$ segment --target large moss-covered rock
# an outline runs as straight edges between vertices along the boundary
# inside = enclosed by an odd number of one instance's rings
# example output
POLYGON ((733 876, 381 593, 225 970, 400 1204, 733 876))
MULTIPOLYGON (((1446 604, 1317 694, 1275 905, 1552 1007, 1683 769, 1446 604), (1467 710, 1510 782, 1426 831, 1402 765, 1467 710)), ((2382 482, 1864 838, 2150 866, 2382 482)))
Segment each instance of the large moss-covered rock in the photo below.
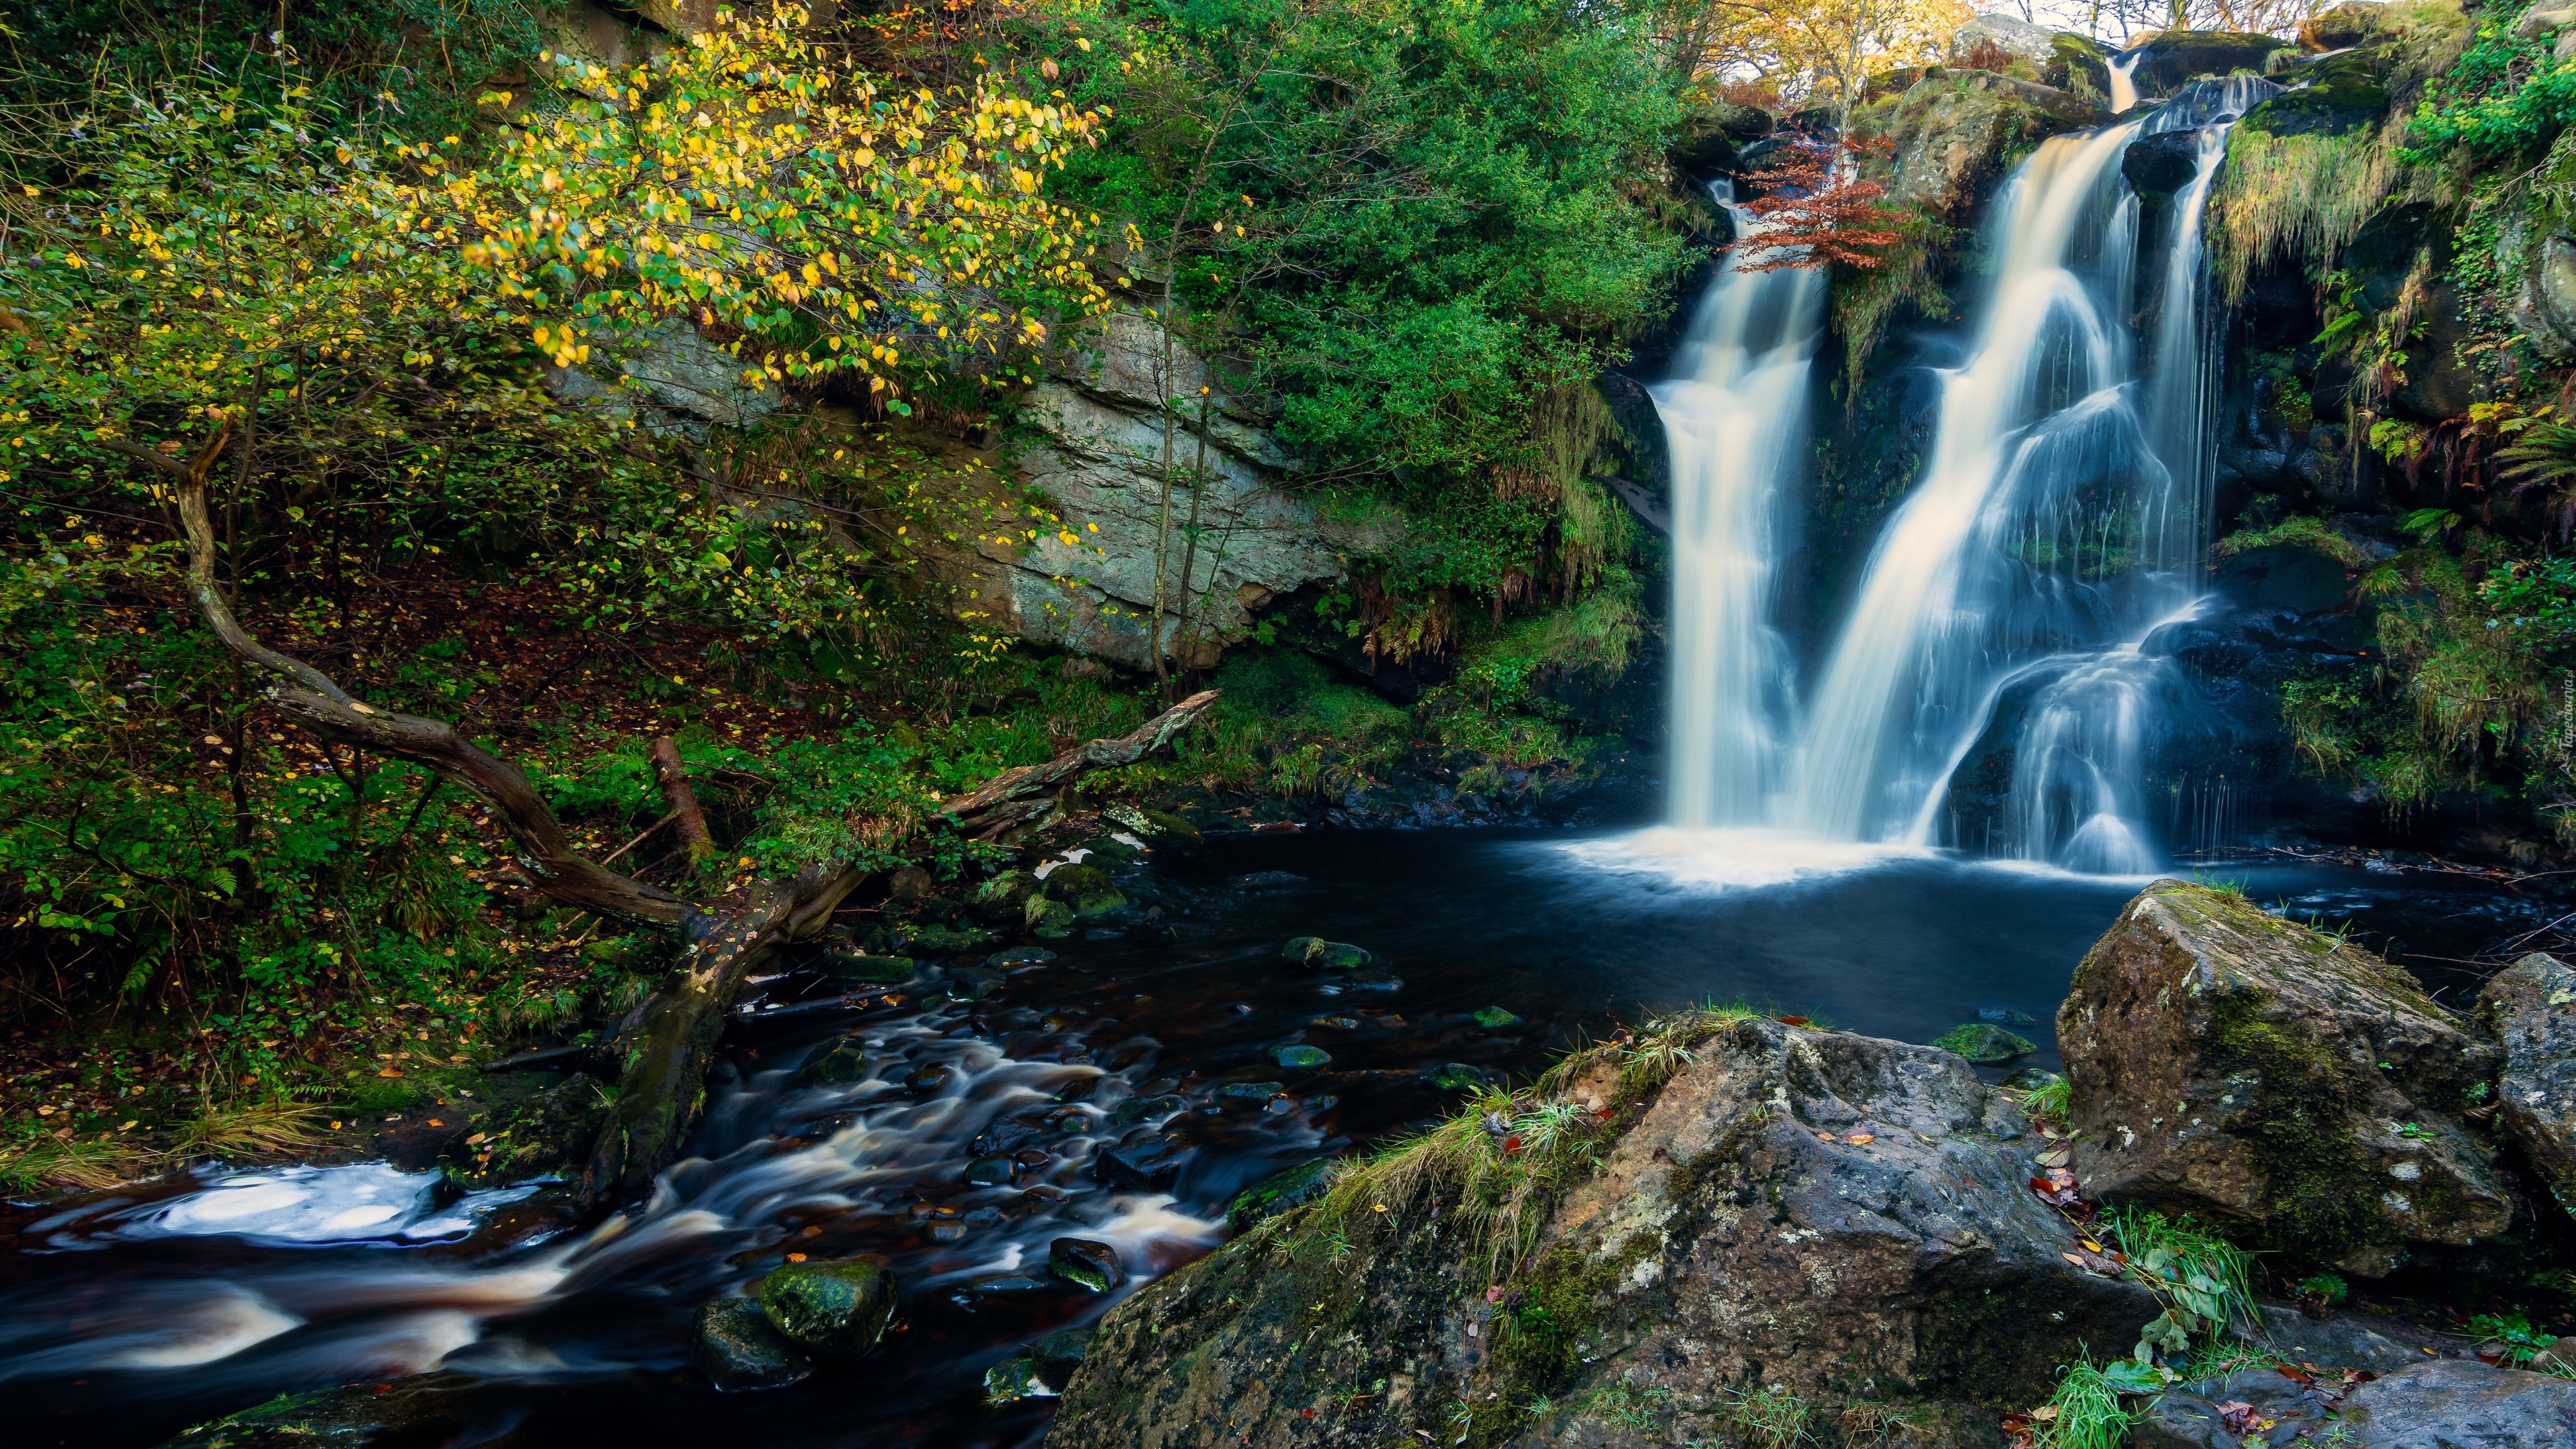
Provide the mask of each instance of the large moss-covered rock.
POLYGON ((1614 1060, 1569 1084, 1564 1100, 1621 1124, 1592 1174, 1564 1187, 1527 1252, 1496 1255, 1454 1212, 1435 1216, 1433 1189, 1327 1224, 1322 1203, 1302 1208, 1142 1291, 1108 1314, 1067 1390, 1048 1442, 1061 1449, 1201 1443, 1210 1424, 1254 1449, 1322 1449, 1461 1438, 1460 1406, 1479 1444, 1533 1446, 1737 1442, 1733 1395, 1778 1385, 1828 1420, 1863 1400, 1904 1409, 1921 1444, 1992 1444, 1993 1408, 2037 1403, 2081 1345, 2127 1344, 2156 1310, 2143 1288, 2085 1270, 2072 1225, 2028 1190, 2034 1142, 2017 1111, 1956 1058, 1926 1048, 1757 1020, 1712 1021, 1669 1082, 1630 1096, 1614 1060))
POLYGON ((2298 31, 2300 44, 2310 51, 2327 52, 2358 46, 2375 37, 2382 30, 2387 6, 2375 1, 2348 0, 2344 3, 2318 11, 2300 24, 2298 31))
POLYGON ((2241 895, 2165 880, 2135 896, 2079 966, 2056 1024, 2070 1079, 2074 1169, 2087 1197, 2138 1202, 2223 1223, 2251 1240, 2374 1273, 2394 1265, 2393 1245, 2415 1242, 2464 1243, 2504 1231, 2511 1205, 2490 1164, 2487 1141, 2460 1115, 2496 1065, 2496 1052, 2433 1002, 2407 972, 2352 944, 2268 914, 2241 895))
POLYGON ((466 1132, 451 1140, 441 1151, 439 1166, 443 1179, 457 1190, 478 1191, 572 1171, 592 1149, 613 1099, 611 1088, 578 1071, 535 1097, 469 1119, 466 1132))
POLYGON ((757 1299, 770 1324, 793 1345, 814 1357, 848 1359, 864 1355, 877 1344, 893 1314, 897 1297, 893 1276, 878 1264, 853 1261, 785 1265, 769 1273, 757 1286, 757 1299))
POLYGON ((2576 971, 2550 954, 2530 953, 2490 980, 2480 996, 2480 1010, 2502 1047, 2504 1060, 2497 1092, 2500 1121, 2546 1178, 2560 1203, 2576 1213, 2576 971))
POLYGON ((1917 82, 1880 114, 1867 118, 1868 129, 1889 139, 1894 153, 1885 166, 1891 204, 1914 209, 1948 225, 1962 225, 1992 187, 2021 157, 2047 137, 2094 124, 2099 115, 2093 106, 2063 91, 1982 71, 1944 70, 1917 82))
POLYGON ((437 1372, 400 1378, 388 1383, 361 1383, 288 1394, 188 1430, 171 1440, 165 1449, 437 1449, 458 1442, 461 1432, 476 1416, 475 1380, 460 1373, 437 1372))
POLYGON ((2291 42, 2273 36, 2217 31, 2167 31, 2137 49, 2139 57, 2131 76, 2142 95, 2166 95, 2195 79, 2245 72, 2263 74, 2273 53, 2290 48, 2291 42))

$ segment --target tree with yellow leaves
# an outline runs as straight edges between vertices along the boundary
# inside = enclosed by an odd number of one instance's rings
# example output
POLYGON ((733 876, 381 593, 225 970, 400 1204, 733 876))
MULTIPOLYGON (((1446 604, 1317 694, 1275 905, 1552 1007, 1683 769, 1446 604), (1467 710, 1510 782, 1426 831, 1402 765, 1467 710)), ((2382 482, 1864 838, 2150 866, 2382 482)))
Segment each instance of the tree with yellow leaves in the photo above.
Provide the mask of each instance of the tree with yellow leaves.
POLYGON ((1755 67, 1779 85, 1782 95, 1810 106, 1830 106, 1837 130, 1845 130, 1870 78, 1901 67, 1938 62, 1945 57, 1950 38, 1973 14, 1965 0, 1750 0, 1729 7, 1746 13, 1754 33, 1747 46, 1762 57, 1755 67))
MULTIPOLYGON (((782 4, 753 19, 725 11, 683 46, 619 71, 551 54, 558 94, 518 117, 495 158, 422 197, 424 209, 449 206, 471 234, 463 253, 525 310, 534 340, 564 367, 586 360, 594 343, 633 335, 665 318, 684 317, 731 340, 755 386, 842 372, 865 376, 871 392, 894 393, 922 374, 1011 372, 1046 344, 1058 319, 1104 311, 1109 300, 1088 266, 1095 219, 1041 195, 1043 176, 1096 134, 1103 118, 981 72, 966 85, 906 88, 846 65, 808 38, 805 10, 782 4)), ((415 147, 412 160, 436 168, 440 152, 415 147)))

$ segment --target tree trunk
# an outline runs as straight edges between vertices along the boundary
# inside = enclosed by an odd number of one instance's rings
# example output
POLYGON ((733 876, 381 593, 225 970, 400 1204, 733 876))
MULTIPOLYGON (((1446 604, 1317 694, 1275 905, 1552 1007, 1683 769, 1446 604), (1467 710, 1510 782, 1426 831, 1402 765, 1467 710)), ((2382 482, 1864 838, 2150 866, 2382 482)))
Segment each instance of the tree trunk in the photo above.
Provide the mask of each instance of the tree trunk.
POLYGON ((650 748, 650 758, 690 862, 693 866, 716 852, 716 847, 702 810, 687 777, 686 769, 674 737, 665 735, 656 738, 650 748))

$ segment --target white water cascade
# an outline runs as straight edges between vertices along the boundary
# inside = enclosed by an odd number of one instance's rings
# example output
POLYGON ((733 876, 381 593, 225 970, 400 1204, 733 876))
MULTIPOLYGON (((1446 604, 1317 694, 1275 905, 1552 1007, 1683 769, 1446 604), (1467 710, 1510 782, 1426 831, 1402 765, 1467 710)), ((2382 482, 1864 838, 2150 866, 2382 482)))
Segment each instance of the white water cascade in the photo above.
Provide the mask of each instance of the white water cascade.
POLYGON ((1743 271, 1745 262, 1762 255, 1759 223, 1720 192, 1737 228, 1738 244, 1698 305, 1670 378, 1650 390, 1668 433, 1675 588, 1670 625, 1672 672, 1668 801, 1670 821, 1686 830, 1760 823, 1776 785, 1790 716, 1793 665, 1772 620, 1781 508, 1803 451, 1809 366, 1817 341, 1823 283, 1818 268, 1743 271))
POLYGON ((2126 397, 2129 338, 2106 306, 2117 283, 2097 265, 2104 253, 2131 250, 2113 233, 2136 214, 2122 206, 2117 164, 2138 130, 2135 123, 2048 141, 2017 171, 1999 205, 1994 250, 2000 265, 1966 365, 1944 376, 1941 419, 1926 476, 1886 526, 1814 695, 1780 823, 1840 839, 1924 841, 1925 808, 1959 758, 1963 727, 1972 727, 2014 664, 2074 644, 2106 643, 2118 604, 2092 583, 2132 542, 2128 496, 2170 486, 2126 397))

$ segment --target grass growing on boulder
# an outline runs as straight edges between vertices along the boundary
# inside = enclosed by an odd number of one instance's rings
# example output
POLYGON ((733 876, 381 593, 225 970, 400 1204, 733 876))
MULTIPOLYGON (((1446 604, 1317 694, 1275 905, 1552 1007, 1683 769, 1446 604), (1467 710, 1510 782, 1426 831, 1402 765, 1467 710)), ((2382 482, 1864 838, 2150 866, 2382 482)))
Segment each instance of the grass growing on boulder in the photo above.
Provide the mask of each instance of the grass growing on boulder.
POLYGON ((2156 1363, 2157 1352, 2191 1353, 2196 1341, 2201 1358, 2222 1350, 2231 1333, 2250 1334, 2259 1331, 2260 1320, 2251 1283, 2252 1256, 2188 1216, 2170 1219, 2150 1209, 2120 1208, 2105 1218, 2111 1236, 2127 1259, 2130 1274, 2155 1294, 2164 1311, 2143 1329, 2132 1360, 2112 1367, 2113 1376, 2136 1385, 2171 1376, 2156 1363))
POLYGON ((1786 1449, 1815 1442, 1810 1427, 1815 1415, 1811 1406, 1785 1385, 1770 1385, 1732 1393, 1727 1411, 1729 1422, 1740 1432, 1746 1443, 1759 1449, 1786 1449))
POLYGON ((2230 304, 2242 297, 2255 272, 2277 259, 2288 258, 2319 274, 2329 270, 2343 247, 2351 242, 2397 182, 2404 169, 2398 154, 2405 124, 2402 119, 2336 136, 2317 134, 2276 135, 2258 126, 2240 124, 2229 136, 2226 162, 2210 199, 2208 233, 2213 269, 2230 304))

